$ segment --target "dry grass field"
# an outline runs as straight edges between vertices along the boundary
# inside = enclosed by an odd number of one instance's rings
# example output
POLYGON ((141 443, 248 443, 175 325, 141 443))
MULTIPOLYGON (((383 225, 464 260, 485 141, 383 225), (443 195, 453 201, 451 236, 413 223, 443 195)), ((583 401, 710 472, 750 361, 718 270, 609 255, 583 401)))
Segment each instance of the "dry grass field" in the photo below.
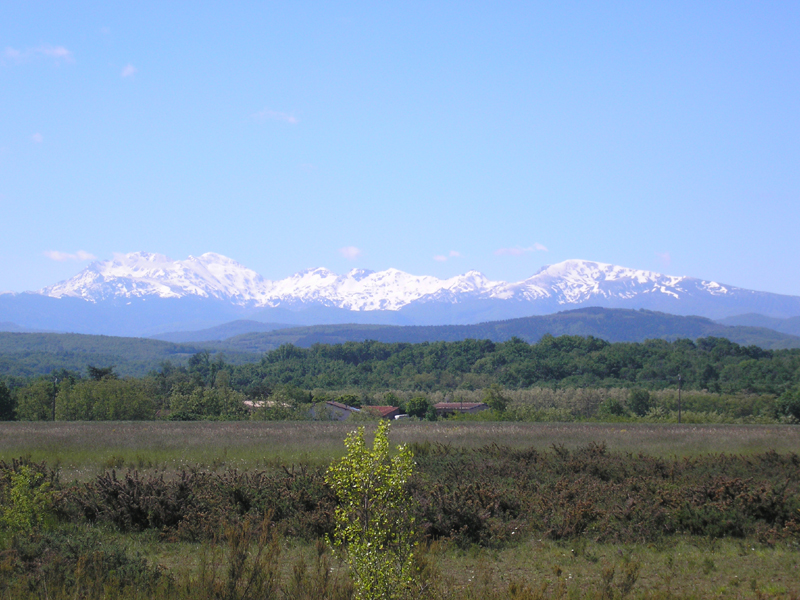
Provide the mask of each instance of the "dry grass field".
MULTIPOLYGON (((86 479, 108 468, 136 468, 142 471, 154 469, 173 471, 192 466, 214 469, 223 467, 254 468, 272 465, 301 463, 324 464, 344 452, 343 439, 356 423, 290 422, 234 422, 0 422, 0 460, 29 455, 34 460, 60 466, 63 480, 86 479)), ((717 425, 458 422, 401 422, 392 425, 392 443, 428 442, 475 448, 493 444, 519 449, 530 447, 543 451, 557 444, 572 449, 594 442, 605 443, 609 451, 679 458, 717 453, 752 454, 773 450, 779 453, 800 452, 800 427, 776 425, 717 425)))

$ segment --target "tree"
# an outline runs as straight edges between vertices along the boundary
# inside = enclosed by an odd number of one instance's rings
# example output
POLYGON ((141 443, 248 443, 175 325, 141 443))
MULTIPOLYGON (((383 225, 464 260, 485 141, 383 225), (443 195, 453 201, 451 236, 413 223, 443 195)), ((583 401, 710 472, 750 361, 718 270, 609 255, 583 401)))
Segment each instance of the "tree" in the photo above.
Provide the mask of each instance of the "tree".
POLYGON ((17 420, 27 421, 52 420, 53 385, 52 381, 42 379, 34 382, 22 388, 15 390, 17 402, 16 411, 17 420))
POLYGON ((194 420, 206 417, 219 417, 227 419, 236 419, 245 417, 247 413, 244 403, 245 395, 228 387, 220 388, 196 388, 188 394, 176 392, 169 397, 169 406, 174 418, 181 420, 194 420))
POLYGON ((421 419, 425 418, 431 405, 427 398, 420 396, 416 396, 407 401, 406 406, 406 413, 410 416, 421 419))
POLYGON ((336 402, 349 406, 356 408, 361 408, 362 404, 361 399, 354 394, 346 394, 340 396, 336 398, 336 402))
POLYGON ((795 388, 786 392, 777 399, 776 404, 779 414, 789 417, 791 417, 796 421, 800 421, 800 388, 795 388))
POLYGON ((645 416, 651 407, 651 399, 648 391, 640 388, 637 388, 630 391, 627 403, 629 409, 636 415, 641 417, 645 416))
POLYGON ((155 405, 151 394, 149 394, 144 380, 124 379, 106 376, 98 380, 87 380, 72 384, 68 381, 60 385, 56 407, 58 420, 143 420, 155 418, 155 405))
POLYGON ((0 381, 0 421, 10 421, 15 419, 15 404, 14 399, 4 382, 0 381))
POLYGON ((627 412, 622 402, 616 398, 609 398, 600 404, 598 411, 598 416, 602 417, 606 417, 610 416, 615 417, 620 417, 627 416, 627 412))
POLYGON ((405 445, 397 446, 397 454, 391 457, 388 439, 389 421, 381 421, 376 431, 372 451, 367 448, 364 437, 364 426, 350 433, 345 440, 346 456, 330 465, 325 480, 333 489, 339 501, 335 514, 334 547, 343 550, 352 574, 356 598, 361 600, 405 598, 409 595, 413 582, 413 551, 416 538, 413 519, 409 516, 412 500, 405 487, 412 472, 413 456, 405 445))
POLYGON ((508 401, 506 397, 502 393, 501 387, 497 384, 493 384, 484 390, 483 402, 487 404, 491 409, 498 413, 503 413, 507 407, 508 401))
POLYGON ((100 381, 105 378, 109 378, 116 379, 117 375, 113 371, 115 365, 111 365, 106 367, 96 367, 92 365, 87 365, 87 372, 90 379, 94 381, 100 381))

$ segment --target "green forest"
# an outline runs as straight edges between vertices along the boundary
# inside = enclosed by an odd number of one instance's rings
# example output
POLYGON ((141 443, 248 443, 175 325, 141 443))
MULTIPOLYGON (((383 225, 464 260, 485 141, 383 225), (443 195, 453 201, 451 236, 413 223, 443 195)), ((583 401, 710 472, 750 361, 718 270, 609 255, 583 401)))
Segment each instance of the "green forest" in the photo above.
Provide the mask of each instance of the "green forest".
POLYGON ((498 344, 487 340, 422 343, 351 342, 302 348, 287 344, 264 354, 258 362, 238 364, 201 350, 179 365, 164 359, 160 367, 141 377, 122 377, 111 364, 91 366, 84 372, 64 368, 41 377, 6 377, 0 386, 0 418, 26 420, 128 420, 166 418, 176 420, 215 419, 307 419, 311 403, 335 399, 350 405, 394 405, 424 415, 421 404, 445 400, 486 401, 493 409, 479 418, 518 420, 643 419, 672 421, 680 410, 689 419, 747 422, 793 422, 800 418, 800 350, 765 350, 756 346, 742 346, 723 338, 611 343, 592 337, 547 335, 533 345, 516 338, 498 344))

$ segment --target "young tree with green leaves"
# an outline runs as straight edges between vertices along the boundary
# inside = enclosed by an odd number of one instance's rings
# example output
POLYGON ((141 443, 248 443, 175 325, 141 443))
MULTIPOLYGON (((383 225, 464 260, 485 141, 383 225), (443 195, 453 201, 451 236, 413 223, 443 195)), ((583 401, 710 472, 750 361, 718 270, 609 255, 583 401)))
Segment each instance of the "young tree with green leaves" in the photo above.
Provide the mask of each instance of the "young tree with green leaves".
POLYGON ((396 454, 391 456, 388 439, 389 421, 381 421, 376 431, 372 450, 366 447, 364 426, 350 433, 345 440, 346 456, 330 465, 325 480, 333 489, 339 501, 335 514, 334 547, 343 551, 351 570, 357 600, 398 599, 410 597, 414 581, 414 548, 416 544, 414 521, 410 514, 412 500, 405 487, 413 468, 413 455, 405 445, 398 446, 396 454))

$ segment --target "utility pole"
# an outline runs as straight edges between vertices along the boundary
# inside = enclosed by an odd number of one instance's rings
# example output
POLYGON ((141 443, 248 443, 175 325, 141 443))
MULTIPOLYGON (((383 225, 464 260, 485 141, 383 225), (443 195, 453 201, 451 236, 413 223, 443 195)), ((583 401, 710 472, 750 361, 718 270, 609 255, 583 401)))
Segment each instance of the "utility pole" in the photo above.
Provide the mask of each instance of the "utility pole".
POLYGON ((679 387, 678 392, 678 422, 680 425, 681 421, 681 397, 682 377, 679 373, 678 380, 679 387))

